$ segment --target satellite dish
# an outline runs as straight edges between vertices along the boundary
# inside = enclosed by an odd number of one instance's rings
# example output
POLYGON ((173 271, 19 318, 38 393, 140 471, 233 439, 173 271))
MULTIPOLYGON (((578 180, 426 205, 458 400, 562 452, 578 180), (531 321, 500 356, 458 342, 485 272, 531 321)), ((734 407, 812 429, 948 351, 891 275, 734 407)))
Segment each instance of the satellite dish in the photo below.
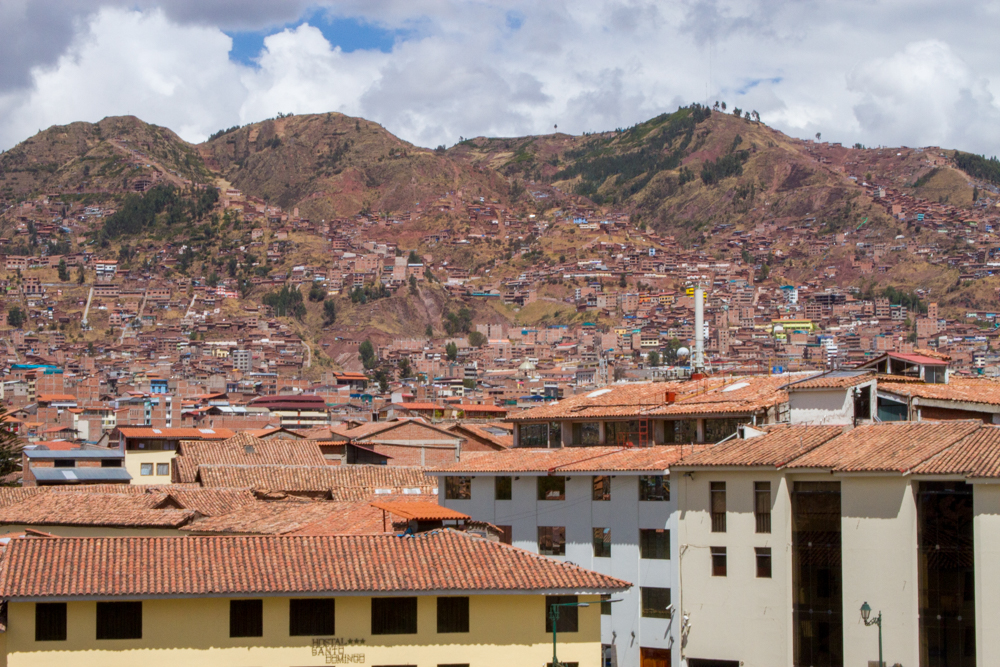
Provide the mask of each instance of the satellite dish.
POLYGON ((678 358, 685 358, 689 356, 690 352, 688 348, 684 347, 677 348, 676 354, 678 358))

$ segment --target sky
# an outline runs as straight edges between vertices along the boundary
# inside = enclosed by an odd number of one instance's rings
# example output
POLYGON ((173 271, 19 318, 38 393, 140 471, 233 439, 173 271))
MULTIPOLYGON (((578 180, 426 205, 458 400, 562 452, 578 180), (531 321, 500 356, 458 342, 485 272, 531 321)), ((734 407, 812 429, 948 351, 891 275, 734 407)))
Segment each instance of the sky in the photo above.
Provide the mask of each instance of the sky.
POLYGON ((1000 0, 597 0, 335 0, 0 0, 0 150, 6 150, 48 126, 129 114, 172 129, 187 141, 200 142, 216 130, 263 120, 284 113, 340 112, 378 122, 397 136, 421 146, 453 145, 463 137, 599 131, 627 127, 684 104, 722 102, 759 113, 765 123, 793 136, 869 146, 942 146, 993 156, 1000 153, 1000 52, 995 46, 995 29, 1000 23, 1000 0))

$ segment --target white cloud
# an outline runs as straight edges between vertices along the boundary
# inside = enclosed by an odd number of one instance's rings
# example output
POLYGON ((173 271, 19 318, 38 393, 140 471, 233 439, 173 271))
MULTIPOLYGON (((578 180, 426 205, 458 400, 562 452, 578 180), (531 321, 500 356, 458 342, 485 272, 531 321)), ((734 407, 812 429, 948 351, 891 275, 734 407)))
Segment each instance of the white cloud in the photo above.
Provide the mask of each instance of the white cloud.
MULTIPOLYGON (((528 134, 552 131, 581 132, 627 126, 687 102, 720 100, 760 112, 765 122, 794 135, 808 137, 819 131, 830 140, 871 144, 940 145, 1000 154, 1000 115, 994 91, 1000 91, 1000 63, 989 28, 995 7, 965 0, 945 5, 924 0, 844 0, 838 3, 780 0, 687 0, 673 4, 639 0, 554 0, 542 3, 519 0, 340 0, 326 3, 330 14, 409 32, 390 52, 357 50, 344 54, 311 25, 281 30, 267 37, 255 68, 229 61, 230 40, 220 30, 240 23, 220 3, 185 1, 155 9, 156 0, 141 0, 124 8, 120 0, 80 18, 69 46, 57 61, 32 68, 29 87, 0 91, 0 147, 8 147, 50 124, 128 113, 172 128, 188 140, 199 141, 216 129, 286 113, 338 111, 375 120, 403 138, 422 145, 452 144, 459 136, 528 134)), ((286 20, 308 4, 298 0, 255 4, 242 20, 249 25, 286 20)))

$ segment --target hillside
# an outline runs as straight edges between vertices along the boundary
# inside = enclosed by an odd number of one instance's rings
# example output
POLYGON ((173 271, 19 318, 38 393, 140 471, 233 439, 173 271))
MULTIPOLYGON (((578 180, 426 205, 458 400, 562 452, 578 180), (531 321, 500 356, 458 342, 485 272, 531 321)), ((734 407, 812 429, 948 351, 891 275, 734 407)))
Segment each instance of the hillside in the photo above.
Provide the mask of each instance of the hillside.
POLYGON ((330 219, 377 211, 389 213, 407 211, 446 192, 464 190, 466 195, 492 199, 508 197, 507 181, 496 172, 478 169, 468 163, 400 140, 376 123, 335 113, 284 116, 230 130, 198 147, 207 164, 237 188, 288 210, 298 208, 304 218, 330 219))
POLYGON ((176 185, 208 182, 211 176, 197 151, 169 129, 149 124, 131 116, 106 118, 97 123, 78 122, 63 126, 54 126, 42 131, 0 155, 0 195, 8 199, 41 192, 56 191, 64 193, 117 193, 144 189, 151 183, 162 181, 176 185))

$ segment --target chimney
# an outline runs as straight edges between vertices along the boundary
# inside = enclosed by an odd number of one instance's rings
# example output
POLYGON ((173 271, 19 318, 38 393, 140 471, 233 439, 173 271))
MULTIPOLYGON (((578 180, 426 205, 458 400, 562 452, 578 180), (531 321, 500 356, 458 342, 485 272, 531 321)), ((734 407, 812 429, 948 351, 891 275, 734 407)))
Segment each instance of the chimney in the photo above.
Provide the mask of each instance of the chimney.
POLYGON ((673 404, 676 400, 676 392, 670 391, 665 392, 665 402, 668 404, 673 404))

